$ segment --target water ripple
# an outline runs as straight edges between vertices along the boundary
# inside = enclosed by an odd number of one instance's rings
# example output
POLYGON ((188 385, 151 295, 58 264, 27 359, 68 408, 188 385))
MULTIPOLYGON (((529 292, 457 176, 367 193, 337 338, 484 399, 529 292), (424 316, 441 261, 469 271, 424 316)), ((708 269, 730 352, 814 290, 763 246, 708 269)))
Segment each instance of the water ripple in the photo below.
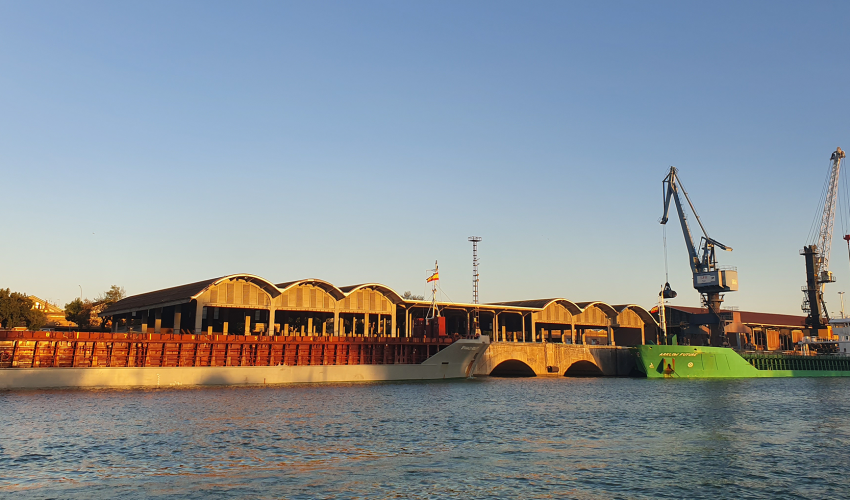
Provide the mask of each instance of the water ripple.
POLYGON ((705 381, 660 381, 640 379, 488 379, 446 382, 117 390, 1 392, 0 403, 4 417, 0 443, 0 497, 112 498, 122 495, 156 498, 507 498, 843 498, 848 490, 850 424, 845 417, 850 409, 850 379, 816 379, 705 381))

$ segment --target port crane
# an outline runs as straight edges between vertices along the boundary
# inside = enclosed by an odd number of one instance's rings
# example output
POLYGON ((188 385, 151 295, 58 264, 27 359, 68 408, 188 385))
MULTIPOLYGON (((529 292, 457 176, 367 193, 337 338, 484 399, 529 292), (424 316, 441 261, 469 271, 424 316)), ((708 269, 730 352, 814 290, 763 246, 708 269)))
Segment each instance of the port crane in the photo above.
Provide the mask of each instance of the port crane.
MULTIPOLYGON (((700 293, 703 305, 708 310, 708 314, 692 315, 692 321, 699 325, 707 325, 709 329, 709 340, 711 345, 722 345, 724 337, 724 325, 719 316, 720 307, 723 300, 722 292, 738 291, 738 277, 736 268, 722 268, 717 265, 716 248, 730 252, 732 249, 709 236, 679 178, 677 169, 672 166, 662 182, 663 190, 663 215, 660 222, 663 226, 667 224, 671 199, 675 203, 689 256, 689 263, 693 277, 693 286, 700 293), (680 197, 679 192, 683 194, 702 231, 699 251, 695 244, 680 197)), ((667 283, 662 294, 666 297, 676 296, 667 283)))
MULTIPOLYGON (((835 281, 833 273, 829 271, 829 263, 835 216, 835 211, 838 195, 838 184, 841 164, 846 155, 839 146, 832 154, 830 160, 830 170, 825 192, 824 202, 819 229, 814 235, 814 239, 799 252, 804 256, 806 265, 806 286, 802 288, 804 295, 802 309, 807 312, 806 324, 811 330, 812 336, 817 336, 820 329, 829 322, 829 315, 823 297, 824 285, 835 281)), ((850 244, 850 237, 845 236, 846 241, 850 244)))

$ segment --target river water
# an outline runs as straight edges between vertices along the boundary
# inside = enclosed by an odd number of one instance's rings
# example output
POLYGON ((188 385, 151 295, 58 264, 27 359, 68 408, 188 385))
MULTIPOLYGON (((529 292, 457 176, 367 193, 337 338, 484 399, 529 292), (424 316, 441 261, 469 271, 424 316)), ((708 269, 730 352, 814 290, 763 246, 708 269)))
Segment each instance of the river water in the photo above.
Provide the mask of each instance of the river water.
POLYGON ((721 381, 596 378, 485 379, 437 382, 157 389, 153 390, 56 390, 0 392, 0 497, 29 498, 368 498, 850 498, 850 379, 760 379, 721 381))

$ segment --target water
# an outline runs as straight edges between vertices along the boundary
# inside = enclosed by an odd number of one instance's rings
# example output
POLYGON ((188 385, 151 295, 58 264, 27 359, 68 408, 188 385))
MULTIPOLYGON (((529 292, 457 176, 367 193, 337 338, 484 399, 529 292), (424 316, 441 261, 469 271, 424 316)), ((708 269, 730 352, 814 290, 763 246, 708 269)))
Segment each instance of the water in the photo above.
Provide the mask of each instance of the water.
POLYGON ((637 379, 490 379, 470 381, 131 390, 83 390, 0 392, 0 497, 31 498, 328 498, 846 498, 850 492, 850 423, 850 379, 774 379, 719 381, 672 381, 637 379))

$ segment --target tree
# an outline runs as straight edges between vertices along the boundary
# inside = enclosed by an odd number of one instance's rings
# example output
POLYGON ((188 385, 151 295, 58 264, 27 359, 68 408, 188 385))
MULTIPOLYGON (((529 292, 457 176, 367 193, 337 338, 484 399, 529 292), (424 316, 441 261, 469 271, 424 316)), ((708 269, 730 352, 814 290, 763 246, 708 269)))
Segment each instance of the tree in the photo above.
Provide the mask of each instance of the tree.
POLYGON ((33 301, 25 294, 16 292, 12 292, 8 289, 0 289, 0 325, 6 328, 13 328, 23 326, 30 330, 37 330, 45 324, 46 320, 43 312, 33 309, 33 301))
POLYGON ((92 314, 94 306, 92 302, 87 299, 84 301, 76 297, 73 301, 65 305, 65 315, 66 319, 77 324, 79 329, 91 327, 92 318, 92 314))
POLYGON ((124 288, 116 285, 112 285, 109 290, 104 292, 95 300, 95 304, 101 305, 105 308, 117 302, 122 299, 126 298, 126 293, 124 288))
POLYGON ((422 295, 415 295, 410 291, 405 291, 402 296, 403 299, 408 300, 424 300, 424 296, 422 295))
MULTIPOLYGON (((92 314, 93 318, 92 323, 97 320, 97 315, 107 308, 111 305, 126 297, 125 289, 116 285, 112 285, 109 290, 106 291, 99 295, 93 303, 92 314)), ((104 317, 100 319, 100 325, 102 328, 106 326, 107 321, 112 319, 104 317)))

